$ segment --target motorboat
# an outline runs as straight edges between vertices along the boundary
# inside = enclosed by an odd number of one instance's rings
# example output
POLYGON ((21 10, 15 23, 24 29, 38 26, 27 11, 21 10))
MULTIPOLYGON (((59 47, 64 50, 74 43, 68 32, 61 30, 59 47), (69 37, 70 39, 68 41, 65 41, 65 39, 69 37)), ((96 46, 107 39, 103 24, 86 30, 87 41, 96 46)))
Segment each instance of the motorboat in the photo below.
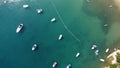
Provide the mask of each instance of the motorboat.
POLYGON ((102 62, 105 62, 105 60, 103 59, 98 59, 102 62))
POLYGON ((35 51, 38 46, 36 45, 38 44, 34 44, 32 47, 32 51, 35 51))
POLYGON ((58 38, 58 40, 60 40, 64 37, 63 36, 61 33, 58 38))
POLYGON ((70 64, 68 64, 66 68, 71 68, 73 66, 70 64))
POLYGON ((43 10, 41 9, 37 9, 37 13, 39 14, 43 12, 43 10))
POLYGON ((96 47, 97 49, 97 45, 92 45, 92 48, 90 49, 94 50, 96 47))
POLYGON ((79 57, 80 55, 79 51, 76 55, 76 57, 79 57))
POLYGON ((98 54, 99 52, 99 50, 96 50, 95 53, 96 56, 100 54, 98 54))
POLYGON ((28 8, 30 6, 28 4, 24 4, 23 7, 24 8, 28 8))
POLYGON ((54 68, 57 66, 57 62, 55 61, 52 66, 54 68))
POLYGON ((107 48, 105 52, 107 52, 105 53, 109 52, 109 48, 107 48))
POLYGON ((56 20, 56 18, 52 18, 51 21, 51 22, 55 22, 56 20))
POLYGON ((23 26, 23 24, 21 24, 17 27, 16 32, 17 33, 18 33, 22 30, 23 26))

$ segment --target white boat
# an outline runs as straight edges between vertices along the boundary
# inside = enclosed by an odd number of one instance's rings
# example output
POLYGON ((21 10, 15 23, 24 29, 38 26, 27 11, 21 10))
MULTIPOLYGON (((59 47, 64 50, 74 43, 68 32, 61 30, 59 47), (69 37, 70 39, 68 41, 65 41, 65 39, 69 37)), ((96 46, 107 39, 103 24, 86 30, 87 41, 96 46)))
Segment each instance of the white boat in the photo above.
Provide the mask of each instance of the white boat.
POLYGON ((34 44, 32 47, 32 51, 35 51, 38 46, 36 45, 38 44, 34 44))
POLYGON ((93 50, 98 47, 96 46, 98 45, 93 45, 91 49, 93 50))
POLYGON ((68 64, 66 68, 71 68, 73 66, 70 64, 68 64))
POLYGON ((109 26, 107 25, 109 24, 104 24, 105 27, 109 26))
POLYGON ((79 57, 80 55, 79 51, 76 55, 76 57, 79 57))
POLYGON ((109 48, 107 48, 105 52, 107 52, 105 53, 109 52, 109 48))
POLYGON ((111 8, 114 6, 112 5, 107 6, 110 8, 111 8))
POLYGON ((21 24, 17 27, 16 32, 17 33, 18 33, 22 30, 23 26, 23 24, 21 24))
POLYGON ((105 60, 103 59, 98 59, 102 62, 105 62, 105 60))
POLYGON ((30 5, 27 4, 23 5, 23 8, 28 8, 29 6, 30 5))
POLYGON ((55 22, 56 20, 56 18, 52 18, 51 21, 51 22, 55 22))
POLYGON ((58 38, 58 40, 60 40, 64 37, 63 36, 61 33, 58 38))
POLYGON ((37 13, 39 14, 43 12, 43 10, 41 9, 37 9, 37 13))
POLYGON ((57 66, 57 62, 54 62, 52 66, 54 68, 57 66))
POLYGON ((98 52, 99 54, 99 50, 96 50, 95 53, 95 55, 99 55, 98 52))

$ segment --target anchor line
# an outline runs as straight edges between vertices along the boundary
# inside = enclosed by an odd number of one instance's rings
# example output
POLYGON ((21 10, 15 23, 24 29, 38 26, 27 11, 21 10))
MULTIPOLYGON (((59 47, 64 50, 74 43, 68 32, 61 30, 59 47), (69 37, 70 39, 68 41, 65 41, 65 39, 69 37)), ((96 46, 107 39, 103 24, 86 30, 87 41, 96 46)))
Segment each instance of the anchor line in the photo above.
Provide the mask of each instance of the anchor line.
POLYGON ((60 14, 56 7, 56 6, 52 0, 51 1, 52 5, 58 16, 64 27, 68 32, 69 33, 73 36, 73 38, 77 40, 79 42, 80 42, 80 38, 79 40, 74 33, 68 28, 60 14))

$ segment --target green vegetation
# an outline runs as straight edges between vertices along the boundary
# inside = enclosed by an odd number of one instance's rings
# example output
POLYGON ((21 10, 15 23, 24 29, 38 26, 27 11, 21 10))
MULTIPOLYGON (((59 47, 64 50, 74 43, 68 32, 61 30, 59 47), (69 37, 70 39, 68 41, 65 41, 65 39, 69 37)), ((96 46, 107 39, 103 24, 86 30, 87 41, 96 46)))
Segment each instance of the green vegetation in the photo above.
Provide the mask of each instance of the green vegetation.
POLYGON ((120 63, 120 53, 118 53, 117 56, 117 62, 120 63))
POLYGON ((117 65, 115 64, 110 64, 110 68, 117 68, 117 65))

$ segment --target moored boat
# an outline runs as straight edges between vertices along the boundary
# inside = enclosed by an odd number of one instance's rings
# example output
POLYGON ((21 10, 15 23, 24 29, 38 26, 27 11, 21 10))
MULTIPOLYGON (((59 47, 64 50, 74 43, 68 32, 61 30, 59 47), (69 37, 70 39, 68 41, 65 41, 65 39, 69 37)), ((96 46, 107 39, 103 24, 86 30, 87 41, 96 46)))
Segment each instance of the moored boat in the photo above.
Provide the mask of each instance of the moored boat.
POLYGON ((58 40, 62 40, 63 36, 61 33, 58 38, 58 40))
POLYGON ((43 12, 43 10, 41 9, 37 9, 37 13, 39 14, 43 12))
POLYGON ((54 68, 57 66, 57 62, 55 61, 52 66, 54 68))
POLYGON ((95 53, 96 56, 99 55, 99 50, 96 50, 95 53))
POLYGON ((101 62, 105 62, 105 60, 104 59, 100 59, 101 62))
POLYGON ((97 49, 97 45, 92 45, 92 48, 90 49, 94 50, 96 47, 97 49))
POLYGON ((17 27, 16 32, 17 33, 18 33, 22 30, 23 26, 23 24, 21 24, 17 27))
POLYGON ((38 44, 34 44, 32 47, 32 51, 35 51, 38 46, 36 45, 38 44))
POLYGON ((56 20, 56 18, 52 18, 51 21, 51 22, 55 22, 56 20))
POLYGON ((110 8, 111 8, 114 6, 112 5, 107 6, 110 8))
POLYGON ((30 6, 28 4, 24 4, 23 7, 24 8, 28 8, 30 6))
POLYGON ((109 24, 104 24, 105 27, 109 26, 107 25, 109 24))
POLYGON ((71 68, 73 66, 70 64, 68 64, 66 68, 71 68))
POLYGON ((79 57, 80 55, 79 51, 76 55, 76 57, 79 57))
POLYGON ((109 52, 109 48, 107 48, 105 52, 107 52, 105 53, 109 52))

